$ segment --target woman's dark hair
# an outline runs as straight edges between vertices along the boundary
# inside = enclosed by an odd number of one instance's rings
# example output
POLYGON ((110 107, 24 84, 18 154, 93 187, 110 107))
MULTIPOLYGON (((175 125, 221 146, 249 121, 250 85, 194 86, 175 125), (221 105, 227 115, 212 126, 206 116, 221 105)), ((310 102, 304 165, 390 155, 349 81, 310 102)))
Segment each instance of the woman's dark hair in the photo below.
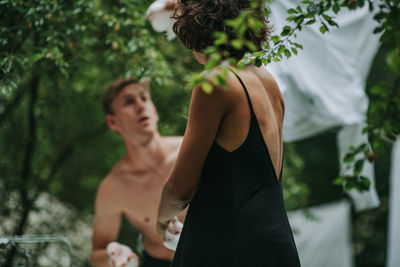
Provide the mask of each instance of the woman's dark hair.
POLYGON ((266 41, 270 33, 270 29, 267 25, 267 19, 264 14, 263 9, 263 3, 266 1, 256 0, 258 5, 256 9, 250 9, 250 3, 255 1, 245 0, 178 0, 175 12, 172 18, 176 20, 173 26, 174 32, 185 46, 190 49, 201 52, 207 47, 213 45, 215 39, 214 32, 223 32, 227 34, 228 38, 226 44, 220 46, 220 48, 229 52, 229 56, 240 60, 246 52, 252 51, 244 45, 241 50, 237 50, 231 45, 231 41, 237 38, 233 30, 230 26, 225 25, 225 21, 229 19, 234 19, 238 17, 243 10, 247 9, 258 19, 263 22, 265 26, 256 32, 251 29, 247 29, 245 36, 246 40, 251 41, 257 48, 257 50, 261 50, 262 43, 266 41))

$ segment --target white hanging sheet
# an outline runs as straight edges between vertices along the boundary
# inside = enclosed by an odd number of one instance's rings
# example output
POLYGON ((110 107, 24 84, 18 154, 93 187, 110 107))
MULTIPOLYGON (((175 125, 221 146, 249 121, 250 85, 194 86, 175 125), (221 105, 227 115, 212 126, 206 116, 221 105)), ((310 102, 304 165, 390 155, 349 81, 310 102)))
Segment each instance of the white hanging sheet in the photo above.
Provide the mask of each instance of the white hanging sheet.
POLYGON ((302 210, 292 211, 288 213, 290 222, 293 232, 301 263, 302 266, 311 267, 351 267, 355 264, 352 253, 351 236, 351 215, 350 204, 346 199, 341 201, 329 203, 313 207, 302 210))
POLYGON ((388 244, 387 267, 400 267, 400 136, 394 145, 392 149, 392 155, 390 177, 390 185, 389 216, 388 239, 388 244))
MULTIPOLYGON (((336 126, 359 123, 364 121, 368 105, 368 100, 364 90, 370 66, 379 46, 379 36, 372 33, 376 25, 372 15, 367 6, 356 10, 342 9, 337 16, 331 14, 339 25, 339 28, 333 27, 324 35, 320 33, 318 23, 308 26, 303 26, 295 41, 303 45, 304 49, 299 51, 298 55, 282 61, 269 64, 267 68, 277 80, 284 97, 286 105, 283 136, 284 141, 294 141, 303 139, 321 132, 326 129, 336 126)), ((288 16, 287 9, 296 7, 302 2, 298 0, 280 0, 271 2, 271 24, 278 35, 283 27, 291 23, 285 20, 288 16)))
POLYGON ((170 18, 173 14, 173 9, 167 7, 173 6, 174 0, 157 0, 151 4, 146 13, 146 17, 148 18, 152 25, 155 31, 160 32, 166 32, 168 41, 169 40, 175 39, 175 35, 172 29, 173 24, 174 20, 170 18))
MULTIPOLYGON (((379 36, 372 33, 377 24, 367 5, 362 8, 354 10, 342 9, 337 15, 331 14, 339 25, 339 28, 331 27, 329 32, 324 34, 320 33, 318 23, 309 26, 305 25, 295 40, 304 46, 304 50, 299 50, 299 54, 281 62, 274 62, 266 67, 276 79, 284 97, 286 107, 283 132, 283 139, 287 142, 300 140, 309 137, 336 126, 346 126, 338 133, 338 146, 341 167, 343 172, 342 159, 350 145, 360 144, 368 141, 366 136, 362 135, 360 126, 365 121, 368 104, 368 100, 364 90, 368 73, 373 59, 379 47, 379 36)), ((363 174, 371 180, 371 187, 369 191, 361 194, 353 190, 349 193, 355 205, 355 209, 359 211, 378 206, 379 202, 375 187, 373 164, 365 164, 363 174)), ((300 4, 300 0, 274 0, 270 6, 271 12, 271 25, 277 30, 276 35, 286 25, 291 24, 285 19, 288 17, 287 10, 300 4)))

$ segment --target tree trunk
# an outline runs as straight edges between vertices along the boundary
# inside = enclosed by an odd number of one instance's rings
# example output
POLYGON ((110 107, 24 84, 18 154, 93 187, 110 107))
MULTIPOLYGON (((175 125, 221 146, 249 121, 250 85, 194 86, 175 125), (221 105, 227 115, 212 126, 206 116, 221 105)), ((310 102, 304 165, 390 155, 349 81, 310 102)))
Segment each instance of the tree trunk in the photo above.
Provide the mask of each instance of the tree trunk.
MULTIPOLYGON (((21 216, 17 225, 12 235, 22 235, 28 219, 31 210, 33 206, 33 199, 29 197, 28 187, 28 183, 31 176, 32 160, 34 153, 36 140, 37 128, 36 120, 34 112, 35 105, 37 100, 39 83, 40 78, 34 69, 33 74, 30 83, 30 87, 28 113, 28 136, 25 151, 24 159, 22 164, 21 173, 21 181, 19 190, 19 194, 21 199, 22 211, 21 216)), ((11 267, 13 262, 14 257, 16 252, 16 247, 13 246, 10 252, 7 257, 7 260, 5 264, 6 267, 11 267)))

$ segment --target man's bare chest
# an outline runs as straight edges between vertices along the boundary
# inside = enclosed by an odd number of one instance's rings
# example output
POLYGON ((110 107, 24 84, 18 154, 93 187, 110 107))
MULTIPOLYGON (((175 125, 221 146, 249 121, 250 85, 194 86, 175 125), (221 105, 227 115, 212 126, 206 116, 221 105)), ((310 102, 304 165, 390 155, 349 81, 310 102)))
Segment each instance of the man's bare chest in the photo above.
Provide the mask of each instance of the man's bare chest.
POLYGON ((163 186, 166 180, 170 170, 170 168, 164 168, 154 172, 150 172, 147 174, 142 174, 141 177, 134 177, 137 179, 132 179, 124 186, 123 195, 120 196, 122 200, 122 211, 124 215, 138 230, 143 230, 148 227, 155 228, 157 216, 158 208, 160 202, 163 186))

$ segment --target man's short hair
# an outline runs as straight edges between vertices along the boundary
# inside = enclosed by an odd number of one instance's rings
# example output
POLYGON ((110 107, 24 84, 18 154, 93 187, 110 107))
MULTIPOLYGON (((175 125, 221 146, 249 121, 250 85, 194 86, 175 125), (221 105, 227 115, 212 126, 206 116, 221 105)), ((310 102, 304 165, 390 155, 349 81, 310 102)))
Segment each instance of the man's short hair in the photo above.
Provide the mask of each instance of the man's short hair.
POLYGON ((114 100, 122 90, 123 89, 128 85, 133 84, 138 84, 141 82, 137 79, 132 77, 133 78, 119 78, 113 81, 109 87, 106 90, 104 94, 102 99, 102 103, 103 109, 106 114, 114 114, 114 112, 112 108, 112 103, 114 100))

